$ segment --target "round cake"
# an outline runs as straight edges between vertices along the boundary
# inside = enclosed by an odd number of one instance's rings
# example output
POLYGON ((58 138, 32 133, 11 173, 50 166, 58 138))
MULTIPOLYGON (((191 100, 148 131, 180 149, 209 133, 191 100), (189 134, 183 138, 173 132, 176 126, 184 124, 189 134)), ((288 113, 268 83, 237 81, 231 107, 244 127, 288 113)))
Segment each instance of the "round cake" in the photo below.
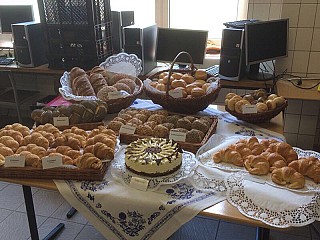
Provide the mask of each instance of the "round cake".
POLYGON ((159 138, 145 138, 143 139, 139 139, 129 144, 126 149, 125 156, 125 163, 127 168, 134 173, 146 176, 154 177, 167 175, 172 173, 179 169, 182 163, 182 150, 179 144, 174 141, 169 139, 159 138))

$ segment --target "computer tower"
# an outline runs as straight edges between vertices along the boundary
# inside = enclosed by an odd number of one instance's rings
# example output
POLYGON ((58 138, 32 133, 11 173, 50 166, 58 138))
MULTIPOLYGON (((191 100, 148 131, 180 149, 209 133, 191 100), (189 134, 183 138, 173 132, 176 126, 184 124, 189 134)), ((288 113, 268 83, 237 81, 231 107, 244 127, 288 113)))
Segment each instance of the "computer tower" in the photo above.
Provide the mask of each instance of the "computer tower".
POLYGON ((246 66, 245 66, 244 31, 243 29, 227 28, 223 30, 222 34, 221 51, 220 56, 219 73, 219 77, 224 80, 239 81, 245 74, 245 70, 246 66))
POLYGON ((22 23, 12 24, 12 31, 14 43, 14 52, 15 58, 18 64, 19 65, 25 67, 35 67, 47 63, 45 51, 44 35, 41 23, 29 22, 24 22, 22 23))
POLYGON ((142 61, 142 70, 141 74, 144 75, 148 73, 155 68, 157 64, 155 55, 156 51, 157 27, 157 25, 150 25, 142 27, 135 25, 124 27, 124 52, 137 55, 142 61))
POLYGON ((113 53, 116 53, 123 52, 123 28, 134 24, 134 11, 111 11, 112 21, 112 37, 113 53))

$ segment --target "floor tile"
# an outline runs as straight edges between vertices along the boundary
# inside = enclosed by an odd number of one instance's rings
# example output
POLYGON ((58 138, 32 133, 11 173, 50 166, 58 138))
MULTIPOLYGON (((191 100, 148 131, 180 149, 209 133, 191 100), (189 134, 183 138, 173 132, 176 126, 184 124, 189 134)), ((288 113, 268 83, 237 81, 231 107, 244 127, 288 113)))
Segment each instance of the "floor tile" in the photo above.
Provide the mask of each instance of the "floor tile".
POLYGON ((13 210, 1 209, 0 210, 0 223, 5 220, 8 216, 14 212, 13 210))
POLYGON ((41 226, 39 229, 39 233, 40 239, 44 238, 47 234, 49 234, 51 230, 55 228, 59 223, 64 223, 65 225, 64 229, 59 233, 55 239, 56 240, 71 240, 75 239, 77 235, 81 232, 85 225, 74 223, 52 218, 48 218, 41 226))
POLYGON ((303 227, 293 227, 287 230, 278 230, 280 231, 273 230, 270 232, 278 232, 282 234, 288 234, 292 235, 301 236, 309 238, 311 237, 311 233, 310 228, 309 226, 305 226, 303 227))
POLYGON ((200 239, 199 237, 201 236, 201 240, 210 240, 215 239, 217 232, 219 224, 219 221, 214 219, 199 216, 194 218, 190 221, 185 224, 171 236, 168 240, 182 240, 186 239, 191 240, 196 240, 200 239))
POLYGON ((6 209, 12 210, 16 210, 24 201, 23 193, 21 185, 16 185, 10 184, 0 191, 0 198, 1 208, 6 209))
POLYGON ((256 228, 251 226, 243 225, 236 224, 222 221, 220 221, 220 223, 216 239, 214 240, 232 240, 237 239, 242 240, 250 240, 255 239, 256 232, 256 228), (236 238, 235 237, 236 234, 236 238))
POLYGON ((76 212, 74 216, 72 216, 69 220, 66 215, 71 208, 71 204, 70 206, 67 202, 65 202, 50 216, 53 218, 60 219, 65 221, 69 221, 82 224, 86 224, 89 222, 78 212, 76 212))
POLYGON ((308 237, 297 235, 286 234, 285 232, 273 231, 271 231, 270 234, 270 240, 283 240, 287 239, 294 240, 312 240, 310 239, 312 238, 308 237))
POLYGON ((85 226, 74 240, 105 240, 104 236, 97 231, 93 226, 85 226))
POLYGON ((1 190, 7 186, 9 185, 9 184, 5 182, 1 182, 0 180, 0 190, 1 190))
MULTIPOLYGON (((33 199, 36 215, 37 215, 49 217, 50 216, 63 204, 64 200, 60 193, 56 191, 40 190, 39 190, 33 195, 33 199)), ((16 210, 22 212, 26 212, 25 205, 24 203, 16 210)))
MULTIPOLYGON (((29 231, 27 215, 25 213, 17 212, 13 212, 12 214, 7 217, 4 221, 0 223, 0 229, 4 230, 6 231, 0 231, 0 239, 7 240, 25 240, 29 238, 30 237, 30 233, 29 231)), ((46 219, 46 217, 42 217, 38 216, 36 217, 37 223, 39 227, 46 219)))

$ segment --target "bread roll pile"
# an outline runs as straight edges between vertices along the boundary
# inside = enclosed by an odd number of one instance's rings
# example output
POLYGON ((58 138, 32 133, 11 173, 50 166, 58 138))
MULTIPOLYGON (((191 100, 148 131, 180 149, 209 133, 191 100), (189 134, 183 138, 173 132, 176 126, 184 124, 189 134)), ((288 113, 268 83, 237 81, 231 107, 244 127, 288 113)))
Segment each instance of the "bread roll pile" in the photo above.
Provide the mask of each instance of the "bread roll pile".
POLYGON ((122 91, 127 95, 134 93, 136 86, 135 77, 125 74, 118 73, 116 74, 109 72, 98 66, 95 66, 91 71, 87 72, 80 68, 76 67, 72 68, 69 75, 70 77, 70 81, 73 94, 80 96, 97 96, 98 99, 105 101, 109 100, 108 93, 122 91))
POLYGON ((182 91, 182 98, 198 97, 206 95, 208 89, 211 84, 206 82, 207 78, 207 74, 205 70, 196 70, 194 75, 187 74, 183 74, 178 72, 173 72, 169 78, 169 72, 163 72, 156 78, 150 83, 150 85, 160 91, 166 92, 167 84, 169 81, 169 90, 178 89, 182 91))
POLYGON ((93 101, 95 100, 86 100, 81 102, 78 104, 72 104, 68 106, 49 107, 45 107, 41 109, 37 109, 33 110, 31 114, 31 118, 36 122, 41 124, 52 123, 54 117, 69 117, 69 123, 73 125, 74 124, 96 122, 100 122, 106 117, 107 113, 107 106, 106 102, 99 100, 93 101))
POLYGON ((310 178, 316 183, 320 183, 320 160, 314 157, 307 157, 298 159, 298 155, 290 145, 284 142, 279 142, 275 140, 261 140, 260 143, 256 137, 251 137, 251 138, 239 140, 238 142, 216 152, 212 156, 213 161, 216 163, 226 162, 240 167, 244 167, 250 173, 256 175, 267 175, 270 171, 272 181, 277 184, 286 186, 293 189, 302 189, 305 185, 305 176, 310 178))
POLYGON ((186 133, 186 142, 195 143, 200 143, 204 137, 207 133, 212 124, 212 118, 206 116, 200 117, 176 115, 169 114, 166 110, 162 110, 152 111, 144 109, 126 109, 118 114, 106 127, 118 133, 123 124, 131 125, 136 127, 135 134, 143 136, 150 136, 164 138, 168 138, 169 136, 170 130, 174 130, 186 133))
POLYGON ((76 166, 80 168, 87 168, 100 169, 102 166, 102 160, 108 159, 112 160, 114 158, 115 148, 117 141, 115 132, 103 126, 100 126, 90 132, 87 132, 79 128, 74 126, 61 132, 56 127, 49 123, 37 127, 31 131, 28 127, 16 123, 12 125, 8 125, 0 130, 0 166, 4 164, 5 157, 14 155, 17 156, 25 156, 26 162, 26 166, 37 168, 42 168, 42 158, 48 156, 61 156, 62 158, 63 164, 76 166))
POLYGON ((228 93, 225 98, 225 104, 228 108, 229 110, 234 111, 238 113, 243 113, 243 106, 246 105, 256 105, 257 109, 257 112, 260 113, 273 110, 281 106, 285 103, 285 98, 281 96, 279 96, 275 94, 269 94, 263 89, 258 89, 249 94, 247 94, 243 96, 242 97, 234 93, 228 93))

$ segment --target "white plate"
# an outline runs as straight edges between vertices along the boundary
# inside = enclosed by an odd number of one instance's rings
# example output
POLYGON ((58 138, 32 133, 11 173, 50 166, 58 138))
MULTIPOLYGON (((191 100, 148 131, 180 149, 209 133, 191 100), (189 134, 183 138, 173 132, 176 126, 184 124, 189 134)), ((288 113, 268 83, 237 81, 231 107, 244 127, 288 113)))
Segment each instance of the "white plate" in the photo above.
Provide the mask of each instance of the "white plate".
POLYGON ((108 57, 105 61, 100 64, 99 66, 111 72, 118 73, 123 73, 137 77, 138 77, 142 70, 142 61, 134 54, 120 53, 116 55, 108 57))
POLYGON ((126 146, 122 146, 112 163, 112 168, 111 172, 114 177, 119 177, 125 184, 129 185, 132 177, 137 177, 145 179, 149 181, 147 190, 154 190, 158 187, 162 185, 175 183, 184 178, 185 178, 191 175, 198 165, 198 161, 193 153, 185 151, 183 151, 182 165, 177 171, 169 175, 157 177, 148 177, 136 174, 128 170, 125 165, 125 152, 126 146))

